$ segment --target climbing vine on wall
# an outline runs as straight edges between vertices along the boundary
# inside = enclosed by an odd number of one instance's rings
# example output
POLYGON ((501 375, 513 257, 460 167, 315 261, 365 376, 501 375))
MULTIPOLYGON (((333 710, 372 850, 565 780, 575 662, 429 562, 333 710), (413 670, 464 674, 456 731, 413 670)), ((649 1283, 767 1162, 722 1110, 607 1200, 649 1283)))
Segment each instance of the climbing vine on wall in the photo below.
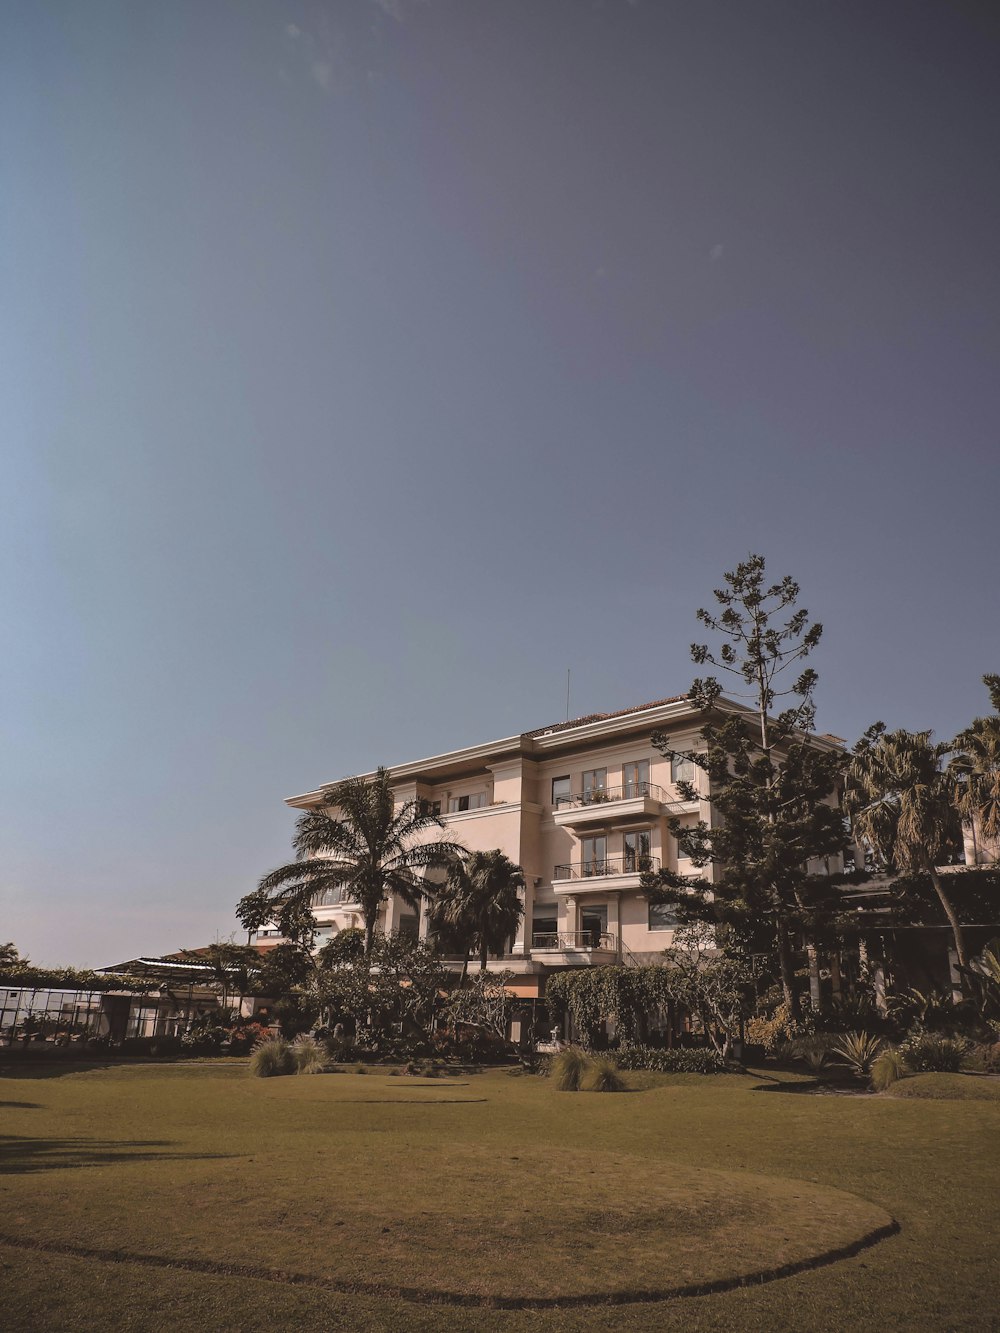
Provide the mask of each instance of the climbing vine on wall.
POLYGON ((643 1037, 646 1020, 674 998, 668 970, 661 966, 641 967, 597 967, 559 973, 549 978, 546 984, 546 1001, 553 1021, 558 1022, 565 1013, 569 1014, 577 1031, 588 1046, 599 1044, 607 1020, 613 1020, 619 1040, 636 1041, 643 1037))

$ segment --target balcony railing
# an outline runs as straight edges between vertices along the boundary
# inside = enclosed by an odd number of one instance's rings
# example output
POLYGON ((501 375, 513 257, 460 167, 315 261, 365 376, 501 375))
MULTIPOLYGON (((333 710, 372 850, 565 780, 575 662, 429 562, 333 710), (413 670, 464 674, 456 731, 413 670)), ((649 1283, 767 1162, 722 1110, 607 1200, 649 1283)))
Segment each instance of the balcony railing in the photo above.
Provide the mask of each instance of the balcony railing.
POLYGON ((658 857, 636 853, 587 860, 577 864, 554 866, 553 879, 557 881, 598 877, 607 877, 643 873, 659 870, 660 862, 658 857))
POLYGON ((617 937, 613 933, 592 930, 579 932, 545 932, 532 934, 531 944, 532 950, 574 950, 597 949, 617 951, 617 937))
POLYGON ((334 906, 344 902, 348 902, 354 900, 347 885, 340 885, 315 892, 310 899, 310 906, 318 907, 334 906))
POLYGON ((647 781, 634 781, 618 787, 589 789, 582 792, 558 796, 555 802, 556 810, 580 805, 587 806, 644 798, 648 797, 663 803, 666 799, 662 787, 647 781))

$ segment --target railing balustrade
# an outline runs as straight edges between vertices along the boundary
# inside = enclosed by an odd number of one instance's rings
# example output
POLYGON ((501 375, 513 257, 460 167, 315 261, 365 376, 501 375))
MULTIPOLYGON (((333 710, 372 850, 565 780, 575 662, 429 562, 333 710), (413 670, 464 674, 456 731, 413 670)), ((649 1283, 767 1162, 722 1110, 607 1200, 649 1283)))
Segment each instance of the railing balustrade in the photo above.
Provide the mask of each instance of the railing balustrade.
POLYGON ((590 859, 576 864, 558 865, 554 867, 553 880, 585 879, 595 877, 607 877, 656 871, 660 866, 660 858, 635 852, 619 856, 590 859))
POLYGON ((635 781, 616 787, 587 789, 581 792, 558 796, 555 803, 557 809, 569 808, 580 805, 588 806, 649 797, 660 802, 665 800, 663 789, 659 786, 648 781, 635 781))
POLYGON ((617 951, 617 937, 613 933, 592 930, 579 932, 544 932, 532 934, 531 944, 532 950, 568 950, 597 949, 617 951))
POLYGON ((351 900, 351 895, 346 885, 337 886, 318 891, 311 896, 309 904, 313 907, 333 906, 351 900))

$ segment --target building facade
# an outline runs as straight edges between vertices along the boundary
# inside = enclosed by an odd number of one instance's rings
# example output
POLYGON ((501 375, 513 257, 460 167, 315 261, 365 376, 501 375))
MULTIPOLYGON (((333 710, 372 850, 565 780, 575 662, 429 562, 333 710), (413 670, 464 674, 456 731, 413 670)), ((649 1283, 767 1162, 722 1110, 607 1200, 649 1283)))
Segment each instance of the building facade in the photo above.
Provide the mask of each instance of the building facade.
MULTIPOLYGON (((699 870, 681 857, 666 824, 669 818, 712 821, 704 771, 685 757, 667 758, 651 745, 653 732, 663 732, 681 756, 703 747, 699 732, 704 720, 684 695, 613 713, 594 715, 397 766, 390 771, 397 802, 416 801, 441 818, 446 836, 473 852, 498 848, 524 869, 524 917, 507 953, 490 961, 491 968, 513 971, 520 995, 540 995, 546 973, 567 967, 654 962, 673 941, 675 918, 666 907, 649 903, 639 884, 642 872, 662 867, 712 878, 711 866, 699 870), (685 801, 676 787, 679 780, 691 781, 700 795, 698 800, 685 801)), ((359 907, 334 890, 313 902, 320 939, 363 924, 359 907)), ((386 901, 377 926, 386 933, 403 932, 425 939, 428 933, 427 903, 418 914, 397 899, 386 901)), ((286 801, 297 810, 319 807, 331 782, 286 801)), ((443 835, 433 824, 425 834, 430 841, 443 835)))

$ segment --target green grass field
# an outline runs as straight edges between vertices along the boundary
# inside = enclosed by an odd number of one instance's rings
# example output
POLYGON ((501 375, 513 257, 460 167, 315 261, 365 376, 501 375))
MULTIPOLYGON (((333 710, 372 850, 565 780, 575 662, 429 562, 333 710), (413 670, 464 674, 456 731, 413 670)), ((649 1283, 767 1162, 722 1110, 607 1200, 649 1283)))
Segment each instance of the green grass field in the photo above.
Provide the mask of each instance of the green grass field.
POLYGON ((986 1329, 1000 1327, 1000 1264, 995 1237, 1000 1214, 1000 1082, 966 1075, 913 1077, 882 1098, 811 1094, 812 1082, 792 1076, 634 1076, 635 1090, 621 1095, 560 1094, 545 1080, 498 1071, 437 1080, 349 1073, 255 1081, 240 1062, 156 1066, 0 1068, 0 1281, 4 1329, 379 1329, 717 1329, 770 1328, 986 1329), (735 1279, 767 1273, 772 1281, 733 1288, 735 1279), (712 1294, 673 1294, 705 1284, 717 1284, 712 1294))

